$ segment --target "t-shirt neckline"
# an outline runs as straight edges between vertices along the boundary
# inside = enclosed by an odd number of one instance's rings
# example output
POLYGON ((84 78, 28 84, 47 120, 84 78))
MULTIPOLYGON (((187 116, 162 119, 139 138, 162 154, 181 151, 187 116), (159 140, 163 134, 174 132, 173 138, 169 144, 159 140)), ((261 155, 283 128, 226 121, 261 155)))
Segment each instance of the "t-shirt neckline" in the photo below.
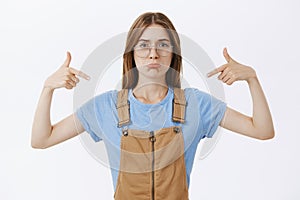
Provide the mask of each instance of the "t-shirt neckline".
POLYGON ((167 94, 161 101, 154 104, 147 104, 140 101, 133 95, 132 88, 130 88, 128 93, 130 102, 145 107, 151 107, 159 105, 162 105, 169 101, 169 100, 172 96, 172 92, 170 87, 168 87, 168 90, 167 94))

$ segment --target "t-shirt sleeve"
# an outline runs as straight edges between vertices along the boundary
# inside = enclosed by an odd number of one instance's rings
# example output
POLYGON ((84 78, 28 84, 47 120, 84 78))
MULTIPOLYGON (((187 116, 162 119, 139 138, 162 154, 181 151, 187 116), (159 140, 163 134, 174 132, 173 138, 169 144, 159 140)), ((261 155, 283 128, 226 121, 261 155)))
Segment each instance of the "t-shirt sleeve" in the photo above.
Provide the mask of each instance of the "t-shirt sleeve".
POLYGON ((92 98, 92 99, 83 104, 82 106, 77 109, 75 113, 85 130, 85 131, 89 133, 92 138, 95 142, 98 142, 102 140, 101 135, 99 120, 100 116, 96 116, 98 115, 96 108, 95 101, 96 103, 95 98, 92 98))
POLYGON ((196 90, 197 96, 199 99, 200 118, 202 126, 203 133, 203 137, 211 138, 213 136, 217 129, 221 121, 224 116, 227 106, 225 102, 222 101, 207 93, 203 92, 199 90, 196 90))

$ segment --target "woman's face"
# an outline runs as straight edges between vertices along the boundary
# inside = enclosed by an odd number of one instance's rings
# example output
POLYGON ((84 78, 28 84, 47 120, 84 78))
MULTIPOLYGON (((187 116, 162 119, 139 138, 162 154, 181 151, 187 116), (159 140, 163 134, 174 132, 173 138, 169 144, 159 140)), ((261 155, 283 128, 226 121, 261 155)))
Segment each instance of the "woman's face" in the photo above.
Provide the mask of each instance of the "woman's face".
POLYGON ((134 58, 139 74, 145 77, 150 78, 165 78, 165 75, 169 68, 171 63, 172 57, 172 45, 168 34, 166 30, 161 25, 153 24, 146 28, 141 36, 138 41, 134 48, 134 58))

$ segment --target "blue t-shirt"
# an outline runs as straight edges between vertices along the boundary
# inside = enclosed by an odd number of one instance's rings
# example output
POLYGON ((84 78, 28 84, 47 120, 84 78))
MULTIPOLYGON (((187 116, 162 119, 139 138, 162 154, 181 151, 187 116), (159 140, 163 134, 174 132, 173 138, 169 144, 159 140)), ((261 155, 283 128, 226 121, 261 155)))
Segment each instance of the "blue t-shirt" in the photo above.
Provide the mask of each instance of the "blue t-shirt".
MULTIPOLYGON (((185 152, 184 154, 188 187, 189 187, 190 177, 196 151, 198 144, 202 138, 208 137, 212 137, 224 115, 226 108, 226 104, 212 96, 195 88, 188 88, 184 89, 187 104, 185 118, 185 123, 172 122, 172 117, 173 89, 169 88, 168 92, 164 99, 158 103, 154 104, 144 104, 135 98, 130 88, 128 95, 128 99, 130 103, 130 118, 131 122, 128 126, 128 129, 134 129, 148 131, 158 130, 165 127, 176 126, 181 126, 183 135, 185 152)), ((118 90, 112 90, 99 95, 93 98, 80 107, 76 112, 76 116, 78 117, 84 128, 88 132, 95 142, 103 141, 108 155, 112 178, 115 191, 119 172, 120 158, 120 145, 122 133, 122 128, 118 127, 118 113, 116 107, 118 90)))

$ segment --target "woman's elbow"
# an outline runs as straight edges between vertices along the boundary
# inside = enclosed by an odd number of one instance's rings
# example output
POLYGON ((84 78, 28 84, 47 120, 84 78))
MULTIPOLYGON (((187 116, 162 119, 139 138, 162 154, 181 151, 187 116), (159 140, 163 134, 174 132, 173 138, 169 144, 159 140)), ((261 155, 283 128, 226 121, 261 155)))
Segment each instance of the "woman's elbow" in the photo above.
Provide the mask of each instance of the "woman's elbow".
POLYGON ((31 147, 35 149, 45 149, 45 147, 37 143, 31 142, 31 147))
POLYGON ((270 131, 268 132, 259 134, 257 139, 264 140, 269 140, 274 138, 275 136, 275 132, 274 131, 270 131))
POLYGON ((36 141, 38 140, 31 139, 31 147, 35 149, 46 149, 47 147, 45 144, 40 141, 36 141))

